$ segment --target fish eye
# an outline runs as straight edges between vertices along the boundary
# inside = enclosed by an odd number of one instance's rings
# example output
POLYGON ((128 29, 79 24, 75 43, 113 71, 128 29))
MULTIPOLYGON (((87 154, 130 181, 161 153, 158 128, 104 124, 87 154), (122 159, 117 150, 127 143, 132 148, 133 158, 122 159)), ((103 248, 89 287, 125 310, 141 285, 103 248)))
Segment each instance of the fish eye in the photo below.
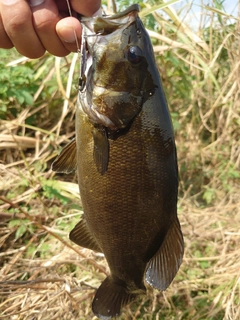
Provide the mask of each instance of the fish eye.
POLYGON ((130 46, 128 49, 127 55, 128 59, 129 62, 133 64, 137 64, 141 62, 143 57, 142 50, 137 46, 130 46))

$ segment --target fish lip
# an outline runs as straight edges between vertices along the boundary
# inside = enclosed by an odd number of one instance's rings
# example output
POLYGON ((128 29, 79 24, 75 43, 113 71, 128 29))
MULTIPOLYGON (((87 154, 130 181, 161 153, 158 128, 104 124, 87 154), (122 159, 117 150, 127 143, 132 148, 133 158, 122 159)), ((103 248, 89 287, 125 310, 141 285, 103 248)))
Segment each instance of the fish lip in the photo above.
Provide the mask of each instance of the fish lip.
POLYGON ((102 17, 107 20, 113 20, 128 16, 135 15, 136 15, 136 13, 140 12, 140 8, 139 4, 133 4, 130 6, 125 10, 112 15, 106 15, 101 8, 97 11, 90 17, 86 17, 79 14, 78 17, 79 21, 85 23, 91 21, 93 18, 102 17))

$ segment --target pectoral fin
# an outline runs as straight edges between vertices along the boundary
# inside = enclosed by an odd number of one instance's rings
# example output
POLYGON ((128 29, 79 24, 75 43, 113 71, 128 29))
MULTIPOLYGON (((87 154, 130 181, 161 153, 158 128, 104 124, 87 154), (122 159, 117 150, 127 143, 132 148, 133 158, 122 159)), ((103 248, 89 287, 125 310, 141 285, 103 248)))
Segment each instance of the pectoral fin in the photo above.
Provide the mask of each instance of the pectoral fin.
POLYGON ((165 290, 170 284, 174 278, 182 262, 183 255, 184 251, 184 243, 180 225, 178 219, 176 219, 169 229, 161 246, 157 252, 149 262, 147 266, 146 276, 146 280, 150 285, 159 290, 165 290))
POLYGON ((70 240, 79 245, 80 246, 99 252, 103 252, 102 251, 94 238, 89 230, 87 225, 85 219, 82 219, 74 228, 70 233, 69 236, 70 240))
POLYGON ((94 160, 98 171, 102 176, 107 170, 109 158, 109 146, 108 139, 105 127, 94 127, 93 131, 92 131, 94 143, 94 147, 93 154, 94 160))
POLYGON ((76 170, 77 161, 76 150, 76 139, 74 138, 73 140, 64 147, 60 153, 53 162, 51 167, 53 171, 55 171, 59 173, 69 173, 75 170, 76 170))

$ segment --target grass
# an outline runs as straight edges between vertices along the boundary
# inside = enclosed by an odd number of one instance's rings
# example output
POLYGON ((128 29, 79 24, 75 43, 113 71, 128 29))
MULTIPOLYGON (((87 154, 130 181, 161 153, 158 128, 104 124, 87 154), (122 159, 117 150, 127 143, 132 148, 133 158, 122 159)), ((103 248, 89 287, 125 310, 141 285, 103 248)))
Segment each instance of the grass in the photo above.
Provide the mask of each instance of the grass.
MULTIPOLYGON (((152 38, 157 61, 168 100, 175 130, 179 161, 180 181, 178 210, 185 241, 185 254, 182 266, 174 281, 166 291, 161 293, 150 289, 147 296, 141 298, 124 309, 120 319, 151 319, 236 320, 240 318, 240 154, 239 138, 240 134, 239 75, 239 21, 224 12, 224 6, 215 1, 209 7, 201 6, 201 19, 195 30, 185 22, 189 6, 185 5, 181 15, 168 7, 156 12, 158 1, 146 1, 142 6, 142 18, 152 38)), ((74 116, 77 91, 77 58, 72 54, 63 59, 55 58, 47 54, 42 58, 34 61, 20 58, 14 50, 7 52, 1 49, 0 80, 0 272, 0 319, 96 319, 91 312, 91 303, 96 289, 109 271, 103 256, 77 246, 68 240, 68 233, 78 221, 82 212, 75 175, 54 174, 50 168, 52 161, 59 151, 74 135, 74 116)), ((128 1, 121 1, 121 6, 128 1)))

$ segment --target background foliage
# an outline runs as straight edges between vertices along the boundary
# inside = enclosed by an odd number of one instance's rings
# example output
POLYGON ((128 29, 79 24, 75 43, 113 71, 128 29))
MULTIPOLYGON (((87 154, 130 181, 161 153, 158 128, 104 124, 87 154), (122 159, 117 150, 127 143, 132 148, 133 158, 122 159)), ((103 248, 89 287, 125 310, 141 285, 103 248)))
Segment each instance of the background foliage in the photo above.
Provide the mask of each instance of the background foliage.
MULTIPOLYGON (((160 293, 149 289, 148 295, 125 309, 121 319, 240 319, 240 313, 240 151, 240 58, 239 43, 240 25, 238 20, 225 13, 224 2, 212 1, 210 6, 201 5, 201 18, 196 20, 193 14, 188 25, 191 3, 186 3, 181 12, 176 12, 170 7, 164 6, 163 1, 149 1, 141 2, 141 16, 151 36, 158 65, 169 104, 175 130, 179 161, 180 181, 178 211, 185 239, 185 257, 178 275, 166 292, 160 293)), ((0 318, 17 319, 94 319, 90 307, 94 292, 109 271, 103 256, 76 246, 68 241, 68 233, 78 221, 82 212, 75 175, 54 174, 50 168, 52 161, 59 151, 74 135, 74 118, 78 78, 78 57, 73 54, 61 59, 46 54, 41 59, 31 60, 19 56, 15 50, 8 51, 0 50, 0 221, 0 318)), ((106 12, 124 8, 135 1, 102 1, 106 12)))

